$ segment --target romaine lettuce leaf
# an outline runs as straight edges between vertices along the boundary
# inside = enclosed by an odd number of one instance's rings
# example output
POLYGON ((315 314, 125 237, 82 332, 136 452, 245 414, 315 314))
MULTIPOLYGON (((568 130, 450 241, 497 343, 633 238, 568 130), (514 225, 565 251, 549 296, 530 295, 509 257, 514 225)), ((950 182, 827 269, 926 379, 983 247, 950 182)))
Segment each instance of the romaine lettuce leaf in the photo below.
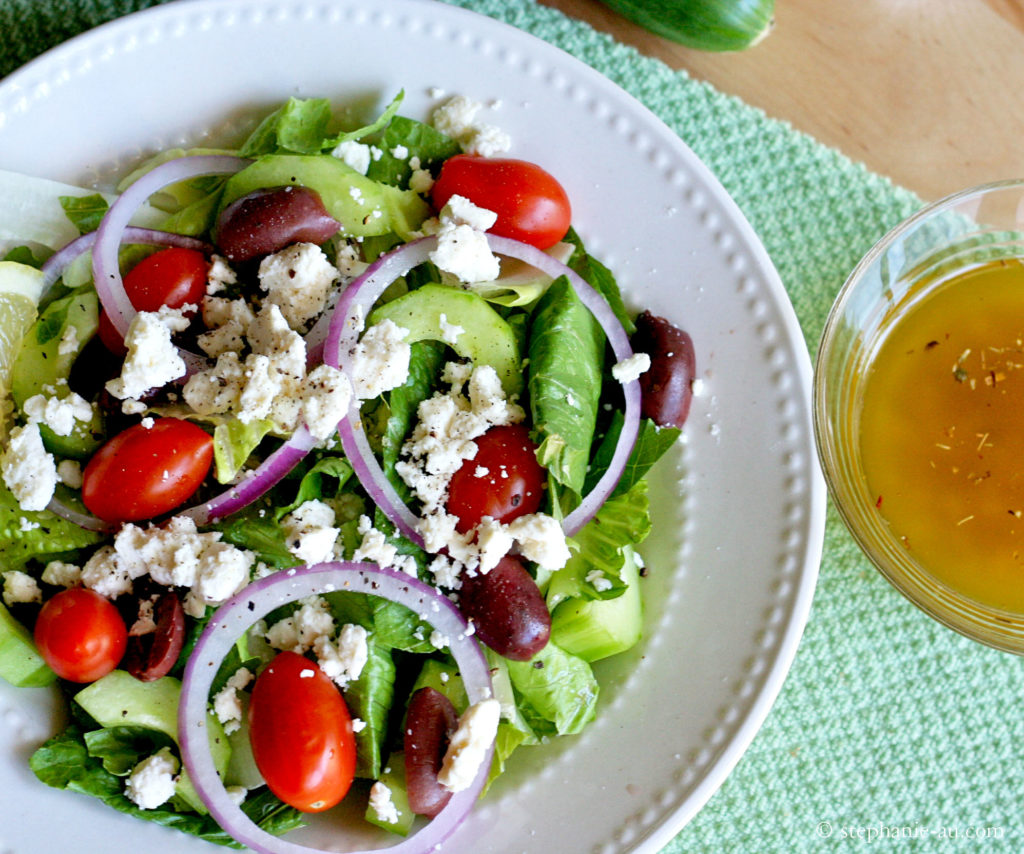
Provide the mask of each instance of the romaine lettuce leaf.
POLYGON ((534 428, 540 438, 537 458, 558 482, 578 493, 583 489, 597 417, 598 402, 601 390, 604 349, 604 335, 598 323, 577 296, 564 276, 552 283, 539 302, 531 322, 529 343, 528 384, 534 428))
POLYGON ((364 721, 366 726, 355 735, 357 747, 357 777, 377 778, 381 771, 382 749, 388 726, 388 717, 393 700, 396 671, 390 648, 371 635, 368 641, 368 659, 358 679, 354 680, 343 692, 351 715, 364 721))
POLYGON ((621 595, 626 588, 621 573, 627 557, 623 548, 638 544, 648 537, 651 525, 646 481, 639 481, 632 489, 608 500, 592 520, 579 531, 573 539, 576 547, 565 567, 551 575, 546 594, 546 601, 550 611, 567 598, 580 597, 587 599, 611 599, 621 595), (599 591, 586 578, 592 571, 600 571, 611 586, 606 590, 599 591))
POLYGON ((540 734, 553 734, 566 735, 579 733, 595 716, 599 687, 590 665, 582 659, 567 653, 550 640, 543 650, 528 661, 508 661, 508 670, 512 683, 520 698, 520 709, 534 730, 540 734))
MULTIPOLYGON (((680 429, 669 427, 659 427, 649 419, 642 419, 639 426, 638 437, 621 477, 612 493, 613 497, 628 491, 645 476, 650 469, 674 444, 681 433, 680 429)), ((593 458, 585 480, 584 493, 589 492, 605 472, 612 458, 624 420, 622 412, 617 410, 613 414, 593 458)))
POLYGON ((97 543, 103 539, 103 535, 86 530, 47 511, 32 512, 22 510, 11 491, 0 480, 0 565, 5 569, 19 569, 32 558, 43 562, 78 550, 97 543))
MULTIPOLYGON (((201 816, 193 812, 177 812, 172 803, 152 810, 141 809, 123 794, 123 781, 104 767, 104 759, 122 769, 131 759, 127 741, 114 736, 94 735, 92 740, 98 752, 95 756, 90 752, 85 733, 77 724, 72 724, 63 732, 44 743, 30 758, 30 767, 42 782, 52 787, 74 791, 98 798, 111 807, 125 813, 185 832, 211 842, 233 848, 243 848, 220 828, 211 816, 201 816)), ((302 825, 302 814, 284 804, 266 789, 251 794, 242 805, 243 811, 264 830, 274 834, 281 834, 302 825)), ((140 753, 134 761, 141 761, 147 754, 140 753)))

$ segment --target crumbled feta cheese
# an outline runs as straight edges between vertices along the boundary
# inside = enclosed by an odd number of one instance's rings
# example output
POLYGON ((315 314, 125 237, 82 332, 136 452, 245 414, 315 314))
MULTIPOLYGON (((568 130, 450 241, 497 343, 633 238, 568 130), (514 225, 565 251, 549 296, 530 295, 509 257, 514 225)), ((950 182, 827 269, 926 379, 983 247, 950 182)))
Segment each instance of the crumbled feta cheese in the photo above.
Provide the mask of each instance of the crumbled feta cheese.
POLYGON ((42 602, 42 593, 35 578, 21 570, 10 570, 3 572, 3 592, 2 597, 5 604, 10 605, 18 603, 42 602))
POLYGON ((445 313, 441 313, 439 319, 439 324, 441 337, 441 341, 453 347, 457 345, 458 339, 465 331, 464 327, 455 324, 449 323, 445 313))
POLYGON ((73 355, 77 353, 79 349, 79 345, 77 327, 70 325, 65 329, 58 347, 58 356, 64 356, 73 355))
POLYGON ((479 572, 485 574, 495 567, 500 561, 513 547, 514 540, 507 526, 500 523, 490 517, 484 517, 476 527, 476 544, 479 551, 479 572))
POLYGON ((335 147, 331 153, 335 157, 341 160, 357 172, 363 175, 367 174, 371 160, 371 151, 368 145, 351 140, 346 140, 335 147))
POLYGON ((268 643, 276 649, 305 653, 312 649, 318 638, 323 637, 329 638, 334 634, 335 624, 328 602, 321 597, 315 596, 304 600, 300 608, 290 616, 275 623, 267 632, 265 636, 268 643))
POLYGON ((153 633, 156 629, 156 623, 154 619, 154 608, 156 597, 140 601, 138 611, 137 617, 128 632, 129 636, 141 636, 153 633))
POLYGON ((650 369, 651 363, 650 357, 647 353, 637 352, 632 356, 615 364, 611 370, 612 376, 621 383, 626 383, 637 379, 644 373, 650 369))
POLYGON ((409 178, 409 189, 421 195, 427 195, 431 190, 434 184, 434 178, 430 171, 425 169, 414 169, 409 178))
POLYGON ((430 644, 439 650, 448 647, 450 644, 449 638, 438 630, 434 630, 431 634, 429 640, 430 644))
POLYGON ((441 270, 454 276, 460 281, 466 283, 493 281, 500 273, 499 259, 491 252, 484 233, 497 220, 494 212, 478 207, 462 196, 453 195, 439 213, 438 245, 435 251, 429 253, 431 261, 441 270))
POLYGON ((80 489, 83 484, 83 477, 81 464, 77 460, 65 459, 57 463, 57 473, 59 481, 70 488, 75 489, 80 489))
POLYGON ((374 811, 378 819, 382 822, 392 824, 397 824, 399 820, 398 810, 392 799, 391 789, 381 781, 377 781, 371 786, 369 797, 369 805, 374 811))
POLYGON ((351 355, 350 372, 355 396, 361 400, 371 399, 404 384, 408 377, 411 347, 404 339, 408 337, 409 331, 397 325, 388 318, 368 328, 356 345, 351 355))
POLYGON ((481 103, 460 95, 452 98, 435 109, 431 116, 431 122, 435 128, 459 142, 464 151, 487 157, 495 156, 507 152, 511 147, 511 139, 507 133, 492 125, 477 121, 477 116, 483 107, 481 103))
POLYGON ((353 732, 358 733, 362 731, 367 725, 366 721, 362 719, 354 716, 351 720, 352 728, 353 732))
POLYGON ((46 564, 41 577, 42 581, 51 585, 69 588, 81 584, 81 568, 76 565, 60 561, 51 561, 46 564))
POLYGON ((113 546, 102 546, 92 555, 82 568, 81 581, 84 586, 109 599, 114 599, 123 594, 130 593, 134 586, 127 568, 119 558, 113 546))
POLYGON ((216 605, 228 598, 247 581, 255 558, 252 552, 221 542, 221 533, 216 531, 199 533, 194 520, 186 516, 174 516, 164 525, 142 528, 131 523, 124 525, 115 536, 113 545, 101 547, 83 567, 82 580, 85 585, 111 598, 131 590, 133 580, 147 574, 160 585, 191 588, 185 600, 185 611, 193 616, 201 616, 207 605, 216 605))
POLYGON ((237 283, 237 275, 225 258, 217 254, 213 254, 207 276, 207 284, 206 293, 211 295, 224 291, 227 286, 237 283))
POLYGON ((366 515, 360 515, 358 523, 358 533, 362 535, 362 540, 360 545, 353 554, 352 561, 368 561, 377 563, 380 567, 388 567, 392 566, 397 555, 397 548, 387 542, 384 533, 373 527, 371 520, 366 515))
POLYGON ((330 262, 320 247, 313 243, 306 242, 291 245, 266 257, 261 261, 258 272, 261 289, 267 293, 266 300, 279 306, 290 327, 296 330, 303 328, 325 308, 331 288, 338 280, 338 271, 330 262))
POLYGON ((327 364, 321 364, 307 375, 302 388, 302 419, 309 432, 315 439, 322 441, 330 437, 337 429, 338 424, 348 412, 353 394, 350 380, 344 372, 327 364))
POLYGON ((333 508, 324 502, 313 499, 305 502, 282 519, 281 526, 285 534, 287 549, 303 563, 312 564, 327 561, 334 557, 334 548, 340 532, 335 526, 336 517, 333 508))
POLYGON ((178 761, 171 753, 169 747, 165 747, 136 765, 126 780, 125 795, 142 809, 156 809, 175 795, 176 777, 179 767, 178 761))
POLYGON ((313 642, 313 651, 317 657, 320 668, 326 675, 342 688, 346 688, 350 681, 357 679, 361 673, 368 659, 367 630, 358 624, 345 624, 340 630, 337 641, 332 642, 328 636, 322 635, 313 642))
POLYGON ((520 553, 529 560, 548 570, 554 570, 562 568, 571 556, 563 529, 557 520, 541 512, 523 516, 510 522, 507 527, 508 533, 515 538, 520 553))
POLYGON ((19 530, 26 532, 35 530, 41 527, 40 522, 32 520, 25 516, 22 516, 19 520, 18 524, 19 530))
POLYGON ((246 667, 240 667, 227 681, 224 686, 214 697, 213 708, 219 722, 224 725, 225 733, 229 735, 238 730, 241 725, 243 710, 241 699, 238 692, 245 689, 250 682, 255 678, 253 673, 246 667))
POLYGON ((132 320, 125 338, 125 345, 128 351, 120 376, 107 382, 106 387, 111 394, 121 400, 138 398, 151 389, 160 387, 186 374, 186 366, 172 340, 173 333, 185 330, 189 325, 189 321, 184 315, 187 310, 194 310, 196 306, 187 305, 176 309, 163 307, 157 312, 139 311, 132 320))
POLYGON ((403 161, 409 157, 409 151, 407 147, 403 145, 395 145, 390 151, 391 155, 395 158, 403 161))
POLYGON ((58 478, 56 463, 52 455, 44 448, 38 424, 32 423, 17 428, 11 430, 7 447, 0 459, 0 474, 23 511, 40 511, 45 509, 54 494, 58 478))
POLYGON ((501 712, 500 704, 496 699, 490 698, 471 705, 460 718, 458 726, 449 743, 438 778, 441 785, 452 792, 462 791, 470 786, 475 778, 489 747, 495 739, 501 712))
POLYGON ((587 573, 585 580, 592 585, 597 592, 604 592, 612 589, 614 585, 604 572, 598 569, 594 569, 587 573))

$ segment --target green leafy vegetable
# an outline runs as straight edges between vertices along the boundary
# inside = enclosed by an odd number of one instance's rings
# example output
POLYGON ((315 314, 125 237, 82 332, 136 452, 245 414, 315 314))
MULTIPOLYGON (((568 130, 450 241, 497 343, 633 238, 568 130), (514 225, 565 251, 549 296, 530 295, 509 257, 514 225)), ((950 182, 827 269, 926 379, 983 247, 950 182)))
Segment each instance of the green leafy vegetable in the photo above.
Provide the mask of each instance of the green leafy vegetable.
POLYGON ((218 482, 224 484, 231 482, 245 464, 250 455, 258 446, 262 440, 273 428, 273 421, 269 419, 257 419, 244 423, 239 418, 232 418, 215 426, 213 441, 215 469, 215 476, 218 482))
POLYGON ((105 198, 100 194, 92 194, 84 196, 60 196, 59 201, 68 218, 82 235, 96 230, 109 207, 105 198))
POLYGON ((643 541, 649 535, 651 525, 646 481, 639 481, 628 491, 608 500, 589 523, 580 530, 574 538, 576 548, 565 567, 552 575, 547 589, 546 600, 550 611, 567 598, 610 599, 622 595, 625 589, 622 572, 627 557, 625 549, 643 541), (606 590, 598 590, 586 577, 597 570, 610 585, 606 590))
POLYGON ((344 692, 347 705, 351 714, 365 722, 365 727, 355 734, 357 749, 357 776, 376 779, 381 773, 382 750, 388 726, 388 717, 393 702, 396 667, 389 647, 379 642, 372 635, 367 641, 368 659, 358 678, 352 682, 344 692))
POLYGON ((585 248, 575 231, 571 230, 563 240, 574 245, 576 249, 568 265, 589 284, 605 297, 616 317, 622 325, 627 335, 632 335, 635 330, 635 325, 625 306, 615 277, 607 267, 586 252, 585 248))
MULTIPOLYGON (((679 429, 671 427, 659 427, 649 419, 641 419, 638 436, 623 473, 612 494, 616 496, 628 491, 645 477, 650 469, 674 444, 681 433, 679 429)), ((624 420, 623 413, 617 409, 612 415, 605 433, 594 455, 585 482, 584 493, 589 492, 605 472, 612 458, 624 420)))
POLYGON ((551 641, 530 662, 508 661, 509 676, 522 701, 520 708, 523 713, 532 717, 531 724, 539 734, 564 735, 579 733, 595 716, 599 687, 590 665, 581 659, 568 653, 551 641))
POLYGON ((583 489, 595 426, 602 379, 604 336, 598 323, 576 295, 566 278, 562 277, 553 282, 538 304, 531 323, 529 343, 528 387, 535 431, 541 436, 537 457, 557 481, 579 494, 583 489))
POLYGON ((410 162, 414 157, 418 158, 421 169, 434 171, 445 160, 462 150, 457 142, 426 124, 401 116, 395 116, 385 131, 379 144, 382 154, 380 158, 371 162, 367 175, 386 184, 407 187, 413 170, 410 162), (396 151, 403 155, 397 157, 396 151))

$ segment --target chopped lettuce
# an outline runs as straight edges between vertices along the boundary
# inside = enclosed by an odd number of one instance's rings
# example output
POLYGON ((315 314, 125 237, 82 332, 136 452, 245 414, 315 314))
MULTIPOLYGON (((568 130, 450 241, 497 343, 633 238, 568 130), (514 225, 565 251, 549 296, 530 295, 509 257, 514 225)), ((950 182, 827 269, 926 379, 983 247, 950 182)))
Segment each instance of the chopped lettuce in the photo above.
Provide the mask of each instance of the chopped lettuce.
POLYGON ((582 659, 561 649, 550 640, 541 652, 528 661, 507 661, 511 682, 520 698, 520 710, 532 729, 539 735, 567 735, 579 733, 595 716, 599 687, 590 665, 582 659))
POLYGON ((546 601, 550 611, 564 600, 577 597, 588 599, 610 599, 622 595, 625 589, 622 572, 627 557, 625 549, 641 542, 649 535, 651 525, 646 481, 640 481, 630 490, 608 500, 593 519, 577 533, 574 539, 576 548, 565 567, 553 574, 547 588, 546 601), (598 571, 609 586, 600 590, 588 580, 588 575, 598 571))
POLYGON ((599 325, 564 277, 555 281, 540 300, 531 321, 528 354, 528 388, 535 432, 541 438, 536 457, 557 481, 577 493, 583 489, 595 426, 602 381, 604 335, 599 325))

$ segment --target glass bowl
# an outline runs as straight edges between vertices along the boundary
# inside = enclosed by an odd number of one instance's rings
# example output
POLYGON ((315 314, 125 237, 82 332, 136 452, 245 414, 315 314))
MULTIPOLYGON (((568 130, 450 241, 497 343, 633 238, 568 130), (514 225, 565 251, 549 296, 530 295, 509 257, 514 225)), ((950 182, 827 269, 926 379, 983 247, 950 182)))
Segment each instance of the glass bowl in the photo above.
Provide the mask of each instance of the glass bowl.
MULTIPOLYGON (((1009 652, 1024 653, 1024 607, 1005 607, 963 590, 947 572, 944 578, 928 566, 906 536, 886 517, 881 497, 866 475, 862 431, 864 392, 879 353, 896 324, 951 282, 963 282, 963 275, 990 264, 1017 265, 1024 256, 1024 181, 1014 180, 971 188, 924 207, 881 239, 858 264, 839 293, 826 322, 816 361, 813 394, 814 431, 820 458, 833 503, 858 544, 886 579, 922 610, 945 625, 977 641, 1009 652)), ((982 550, 990 547, 983 535, 978 541, 982 550)), ((1019 580, 1024 592, 1024 561, 1019 580)), ((1024 292, 1024 262, 1019 282, 1024 292)), ((1024 297, 1020 327, 1024 331, 1024 297)), ((1024 479, 1024 454, 1019 465, 1024 479)), ((910 387, 909 396, 921 393, 910 387)), ((1021 551, 1024 557, 1024 524, 1021 551)))

